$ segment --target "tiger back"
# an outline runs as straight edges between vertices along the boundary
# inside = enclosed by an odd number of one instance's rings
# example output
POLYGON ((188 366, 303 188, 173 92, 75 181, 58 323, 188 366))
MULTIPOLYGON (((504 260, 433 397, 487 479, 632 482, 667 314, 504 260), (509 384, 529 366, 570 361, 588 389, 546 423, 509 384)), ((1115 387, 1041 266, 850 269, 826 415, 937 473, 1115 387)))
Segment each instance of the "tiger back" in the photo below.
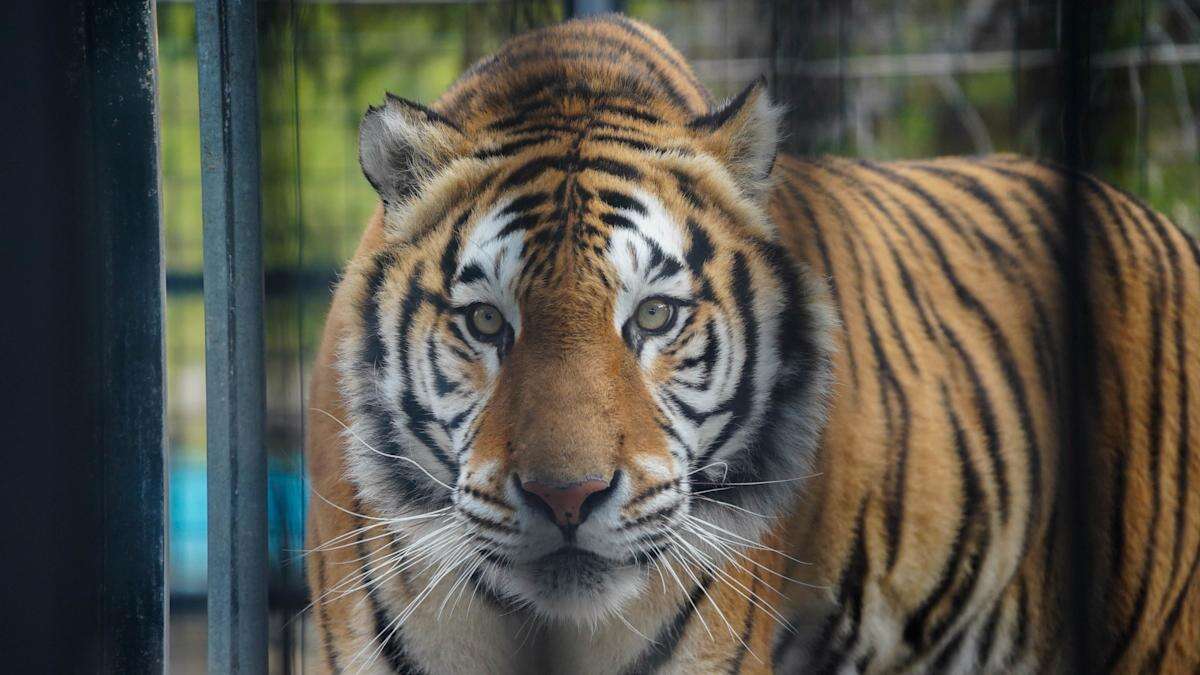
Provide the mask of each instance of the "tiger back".
POLYGON ((1082 535, 1090 551, 1086 605, 1089 672, 1183 672, 1200 666, 1200 452, 1200 346, 1200 256, 1196 241, 1141 203, 1107 184, 1047 164, 1008 156, 886 163, 776 156, 778 115, 760 82, 717 104, 661 34, 621 16, 572 21, 518 37, 476 65, 429 108, 391 96, 363 118, 361 164, 382 202, 336 290, 310 392, 308 570, 325 669, 332 672, 501 673, 1036 672, 1071 669, 1073 544, 1082 535), (1079 429, 1066 426, 1073 389, 1071 303, 1083 305, 1092 359, 1079 429), (1082 480, 1087 532, 1071 529, 1059 496, 1072 480, 1082 480), (1067 298, 1072 260, 1083 259, 1087 298, 1067 298), (1088 451, 1083 466, 1064 465, 1062 449, 1076 443, 1088 451), (1078 216, 1087 239, 1069 241, 1062 224, 1078 216))

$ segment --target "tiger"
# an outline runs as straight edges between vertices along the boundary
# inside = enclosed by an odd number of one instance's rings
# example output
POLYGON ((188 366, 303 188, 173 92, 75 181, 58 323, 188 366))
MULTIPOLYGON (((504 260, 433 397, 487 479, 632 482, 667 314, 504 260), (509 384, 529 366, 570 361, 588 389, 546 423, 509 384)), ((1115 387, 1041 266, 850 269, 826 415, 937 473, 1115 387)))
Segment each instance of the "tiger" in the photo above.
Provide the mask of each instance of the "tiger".
POLYGON ((389 95, 360 122, 358 158, 380 201, 334 292, 310 387, 307 459, 313 497, 307 518, 307 570, 322 667, 329 672, 464 673, 844 673, 1197 672, 1200 653, 1200 253, 1194 238, 1131 195, 1077 170, 1011 155, 885 162, 779 153, 781 111, 761 78, 727 101, 716 101, 661 32, 620 14, 569 21, 519 35, 470 68, 430 106, 389 95))

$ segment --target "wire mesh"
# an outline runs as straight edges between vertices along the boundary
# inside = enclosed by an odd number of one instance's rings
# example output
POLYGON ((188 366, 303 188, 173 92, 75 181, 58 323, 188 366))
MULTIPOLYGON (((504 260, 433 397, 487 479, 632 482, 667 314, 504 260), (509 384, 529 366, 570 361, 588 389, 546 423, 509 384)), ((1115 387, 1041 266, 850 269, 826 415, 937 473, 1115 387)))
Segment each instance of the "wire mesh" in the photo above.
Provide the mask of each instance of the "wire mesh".
MULTIPOLYGON (((773 96, 787 106, 786 147, 790 152, 838 154, 882 159, 1007 152, 1056 158, 1091 171, 1134 193, 1193 233, 1200 231, 1200 14, 1187 0, 1125 0, 1095 4, 1079 24, 1081 4, 1044 0, 980 0, 968 3, 886 3, 838 0, 737 2, 733 0, 627 0, 623 11, 658 27, 693 63, 700 77, 719 96, 731 95, 759 74, 767 73, 773 96)), ((267 442, 270 454, 272 671, 285 672, 302 667, 303 621, 289 621, 304 604, 304 574, 295 552, 302 547, 305 495, 302 455, 305 383, 339 265, 349 257, 377 198, 359 172, 356 156, 357 125, 362 111, 389 91, 417 100, 432 101, 468 64, 490 52, 509 34, 562 19, 569 2, 278 2, 262 4, 260 25, 264 250, 266 258, 267 442)), ((173 1, 159 6, 164 202, 168 272, 168 422, 172 452, 171 546, 174 635, 172 663, 187 673, 197 634, 186 627, 204 607, 194 599, 204 588, 202 515, 194 511, 204 448, 203 344, 195 337, 201 333, 199 191, 193 8, 173 1)))

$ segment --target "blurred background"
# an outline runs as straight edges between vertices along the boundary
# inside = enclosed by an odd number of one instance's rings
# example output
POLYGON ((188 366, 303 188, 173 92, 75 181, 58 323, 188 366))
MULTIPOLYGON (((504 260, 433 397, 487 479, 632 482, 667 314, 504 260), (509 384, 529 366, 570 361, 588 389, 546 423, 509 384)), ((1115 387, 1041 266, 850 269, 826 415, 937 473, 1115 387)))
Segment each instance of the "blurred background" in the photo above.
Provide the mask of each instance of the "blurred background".
MULTIPOLYGON (((418 101, 431 102, 474 60, 489 53, 513 33, 560 20, 572 11, 572 2, 400 2, 381 0, 261 2, 259 28, 263 219, 265 238, 271 588, 271 670, 282 673, 302 671, 314 647, 304 616, 303 524, 307 490, 302 464, 306 383, 339 267, 351 253, 377 198, 357 167, 357 126, 362 112, 389 91, 418 101)), ((730 96, 759 74, 767 74, 774 98, 788 105, 785 145, 792 152, 844 154, 882 159, 1004 152, 1060 158, 1066 134, 1083 133, 1063 120, 1056 52, 1062 39, 1061 6, 1056 0, 925 0, 907 1, 626 0, 618 8, 661 29, 694 65, 700 77, 719 96, 730 96)), ((204 673, 206 562, 204 340, 195 8, 190 2, 158 2, 162 182, 167 270, 167 355, 168 359, 170 664, 175 673, 204 673)), ((1200 232, 1200 6, 1193 0, 1122 0, 1106 3, 1092 32, 1091 78, 1086 104, 1094 121, 1084 151, 1092 171, 1144 199, 1193 233, 1200 232)))

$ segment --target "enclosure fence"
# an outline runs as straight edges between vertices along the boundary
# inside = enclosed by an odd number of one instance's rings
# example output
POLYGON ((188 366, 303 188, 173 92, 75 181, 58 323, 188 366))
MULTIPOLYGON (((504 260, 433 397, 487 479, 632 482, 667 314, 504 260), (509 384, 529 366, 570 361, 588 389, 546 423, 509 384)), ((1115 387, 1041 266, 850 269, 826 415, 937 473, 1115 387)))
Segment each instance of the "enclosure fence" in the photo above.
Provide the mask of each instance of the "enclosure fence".
MULTIPOLYGON (((342 259, 346 258, 374 201, 347 152, 358 117, 352 73, 380 96, 394 79, 382 54, 406 47, 369 20, 380 6, 419 5, 431 63, 450 74, 507 34, 561 18, 616 9, 658 20, 718 95, 729 95, 763 72, 786 109, 786 149, 803 154, 842 153, 887 158, 919 153, 939 130, 929 116, 958 131, 937 146, 942 152, 1018 151, 1053 158, 1078 171, 1094 171, 1130 187, 1193 232, 1200 231, 1200 17, 1187 0, 1004 0, 972 2, 935 48, 914 50, 905 41, 921 28, 867 2, 578 0, 474 3, 318 2, 70 0, 20 8, 20 25, 53 26, 12 44, 66 66, 72 76, 35 85, 81 102, 67 111, 29 109, 14 150, 29 157, 48 152, 63 158, 44 175, 81 187, 79 206, 47 191, 43 216, 67 223, 64 236, 28 235, 57 267, 16 256, 0 268, 33 279, 19 305, 36 335, 12 332, 13 345, 55 362, 54 381, 71 383, 70 394, 27 414, 26 426, 44 429, 66 458, 21 457, 15 470, 63 477, 48 496, 15 490, 13 514, 27 514, 60 553, 37 578, 61 585, 49 606, 71 620, 53 628, 56 639, 88 648, 50 655, 57 669, 149 673, 167 668, 170 617, 206 613, 207 669, 215 673, 288 672, 302 660, 304 583, 294 550, 302 540, 304 369, 342 259), (170 70, 171 83, 193 76, 195 95, 161 97, 159 73, 189 58, 196 70, 170 70), (198 533, 169 526, 200 493, 208 507, 198 533), (207 563, 196 574, 167 559, 168 547, 199 546, 207 563), (187 466, 206 472, 202 493, 172 482, 172 470, 187 466), (441 8, 466 4, 497 8, 494 23, 441 8), (80 314, 38 314, 38 307, 55 302, 74 304, 80 314), (203 241, 187 238, 201 228, 184 202, 202 203, 203 241), (307 138, 299 132, 307 117, 333 120, 307 138), (438 31, 456 31, 455 53, 437 42, 438 31), (1166 119, 1177 132, 1168 146, 1155 132, 1166 119), (334 145, 344 154, 319 166, 320 152, 334 145), (864 40, 893 47, 885 53, 862 53, 864 40), (320 91, 310 108, 300 102, 303 86, 320 91), (28 508, 43 496, 51 505, 44 514, 28 508), (269 325, 278 314, 288 330, 272 334, 269 325), (203 344, 188 330, 203 320, 203 344), (57 340, 39 345, 37 330, 57 340), (68 420, 50 411, 77 410, 68 420), (98 567, 83 565, 98 550, 98 567), (272 86, 286 95, 263 97, 272 86)), ((1065 417, 1058 505, 1071 534, 1070 617, 1076 663, 1087 663, 1092 548, 1086 538, 1089 460, 1085 403, 1093 387, 1086 283, 1087 247, 1068 243, 1063 303, 1067 343, 1077 346, 1068 365, 1065 417)), ((1070 180, 1062 226, 1069 243, 1085 241, 1076 183, 1070 180)), ((434 92, 446 82, 405 72, 403 86, 434 92)), ((37 382, 43 371, 18 362, 12 378, 37 382)))

